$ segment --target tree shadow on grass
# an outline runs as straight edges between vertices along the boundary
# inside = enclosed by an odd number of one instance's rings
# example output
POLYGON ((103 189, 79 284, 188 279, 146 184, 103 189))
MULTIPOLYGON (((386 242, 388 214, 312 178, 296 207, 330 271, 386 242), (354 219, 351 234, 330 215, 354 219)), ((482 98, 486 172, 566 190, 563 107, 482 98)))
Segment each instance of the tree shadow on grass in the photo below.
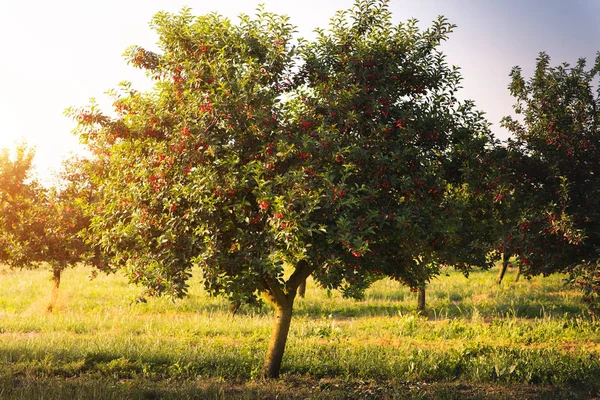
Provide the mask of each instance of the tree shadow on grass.
MULTIPOLYGON (((570 319, 579 318, 587 314, 585 307, 572 304, 565 304, 538 301, 534 302, 496 302, 490 305, 480 305, 458 301, 448 301, 441 304, 437 301, 433 306, 428 306, 426 315, 433 319, 460 318, 471 318, 475 315, 485 318, 515 318, 532 319, 550 317, 556 317, 570 319)), ((294 315, 298 316, 320 318, 324 316, 333 316, 339 318, 386 317, 394 317, 414 313, 418 313, 415 301, 414 305, 387 303, 377 303, 363 302, 353 305, 338 305, 331 307, 325 307, 317 302, 306 302, 295 308, 294 315)))
POLYGON ((533 399, 548 400, 569 398, 574 400, 596 398, 600 395, 596 386, 561 387, 514 384, 509 385, 483 384, 467 384, 459 382, 382 382, 341 379, 315 379, 302 376, 286 376, 279 380, 265 381, 227 381, 212 379, 201 379, 169 381, 99 379, 87 376, 81 376, 71 379, 43 378, 39 379, 7 378, 0 379, 0 394, 4 400, 51 398, 55 400, 106 400, 129 399, 135 400, 206 399, 302 399, 315 398, 328 400, 349 399, 451 399, 533 399))

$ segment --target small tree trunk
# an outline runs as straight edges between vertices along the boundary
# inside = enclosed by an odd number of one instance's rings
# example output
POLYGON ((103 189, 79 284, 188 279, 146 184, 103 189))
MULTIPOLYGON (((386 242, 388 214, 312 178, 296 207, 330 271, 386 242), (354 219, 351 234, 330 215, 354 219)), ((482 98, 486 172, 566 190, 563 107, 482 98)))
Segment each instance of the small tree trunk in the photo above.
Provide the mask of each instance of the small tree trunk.
POLYGON ((514 282, 518 282, 520 277, 521 271, 521 265, 519 262, 518 266, 517 271, 514 282))
POLYGON ((316 266, 309 264, 307 260, 302 260, 297 264, 293 273, 283 287, 276 281, 267 276, 264 281, 264 295, 269 302, 275 307, 273 328, 262 371, 262 379, 278 378, 291 323, 294 300, 299 286, 311 275, 316 266))
POLYGON ((299 286, 297 292, 297 293, 299 297, 303 298, 305 297, 306 287, 306 280, 304 280, 299 286))
POLYGON ((500 285, 505 275, 508 265, 510 256, 507 256, 504 252, 502 255, 502 265, 498 274, 496 282, 497 285, 500 285))
POLYGON ((235 315, 241 306, 241 302, 237 301, 233 301, 235 302, 231 302, 229 306, 228 311, 231 315, 235 315))
POLYGON ((293 299, 284 303, 275 305, 273 329, 266 356, 262 372, 262 377, 266 379, 277 378, 279 374, 282 360, 291 322, 293 305, 293 299))
POLYGON ((60 284, 62 268, 60 267, 53 267, 53 274, 52 281, 53 283, 50 298, 49 304, 47 306, 47 311, 52 312, 55 307, 57 302, 60 284))
POLYGON ((419 314, 425 314, 426 308, 426 292, 424 284, 423 286, 419 287, 418 290, 418 294, 417 299, 418 303, 418 307, 417 307, 419 314))

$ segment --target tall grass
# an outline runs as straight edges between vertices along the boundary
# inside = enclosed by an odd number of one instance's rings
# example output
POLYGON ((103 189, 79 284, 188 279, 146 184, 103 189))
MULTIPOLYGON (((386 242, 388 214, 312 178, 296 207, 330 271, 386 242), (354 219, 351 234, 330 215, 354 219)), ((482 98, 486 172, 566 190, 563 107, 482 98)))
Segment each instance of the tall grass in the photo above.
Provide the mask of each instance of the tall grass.
MULTIPOLYGON (((537 278, 514 283, 509 274, 500 288, 495 285, 495 271, 475 272, 467 279, 454 271, 432 281, 427 291, 428 313, 424 318, 416 313, 416 295, 395 282, 383 279, 371 288, 363 301, 344 300, 338 293, 325 291, 309 282, 306 298, 297 300, 282 371, 285 378, 333 379, 396 382, 467 382, 471 384, 516 383, 561 385, 575 383, 592 385, 600 374, 600 325, 597 319, 589 315, 577 292, 563 285, 564 277, 537 278)), ((132 302, 140 288, 128 285, 124 277, 101 275, 90 281, 88 269, 80 268, 65 271, 57 306, 52 314, 44 311, 51 285, 47 271, 9 271, 0 268, 0 395, 40 381, 55 385, 84 377, 93 393, 95 382, 193 382, 199 379, 234 381, 247 381, 258 376, 271 329, 271 310, 266 306, 261 309, 243 309, 234 317, 227 313, 228 304, 223 300, 208 297, 195 280, 188 298, 175 302, 164 299, 153 299, 144 305, 132 302)), ((218 390, 210 395, 218 398, 218 390)))

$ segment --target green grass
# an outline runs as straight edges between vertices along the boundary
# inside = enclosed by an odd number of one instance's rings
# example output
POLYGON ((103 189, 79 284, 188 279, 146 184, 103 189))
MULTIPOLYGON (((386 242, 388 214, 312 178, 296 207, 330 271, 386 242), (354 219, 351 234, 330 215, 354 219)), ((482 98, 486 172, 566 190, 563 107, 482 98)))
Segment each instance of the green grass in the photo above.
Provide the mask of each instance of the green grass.
POLYGON ((192 281, 190 297, 174 303, 166 299, 154 299, 143 305, 132 302, 139 290, 119 275, 103 276, 90 281, 88 269, 78 268, 64 272, 57 306, 53 314, 45 312, 51 284, 48 271, 10 271, 0 268, 0 398, 269 398, 374 398, 523 398, 587 398, 598 390, 597 378, 600 374, 600 321, 589 315, 577 292, 563 285, 564 277, 537 278, 514 283, 510 271, 501 287, 494 285, 496 271, 474 272, 469 279, 451 271, 432 282, 427 291, 428 312, 425 318, 416 314, 416 295, 396 282, 385 280, 375 283, 362 302, 344 299, 336 292, 328 293, 309 282, 306 299, 298 299, 282 368, 283 380, 266 383, 257 380, 271 329, 271 312, 268 306, 260 310, 242 308, 235 317, 228 314, 226 301, 207 297, 198 281, 192 281))

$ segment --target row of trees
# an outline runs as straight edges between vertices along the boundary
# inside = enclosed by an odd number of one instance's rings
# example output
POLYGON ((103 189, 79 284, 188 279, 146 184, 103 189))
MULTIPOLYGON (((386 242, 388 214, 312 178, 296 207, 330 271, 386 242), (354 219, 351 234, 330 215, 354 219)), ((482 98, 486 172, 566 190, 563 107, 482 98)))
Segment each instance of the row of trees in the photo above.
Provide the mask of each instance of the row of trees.
POLYGON ((517 67, 512 72, 511 90, 521 119, 506 118, 503 123, 514 136, 503 146, 493 136, 482 113, 456 97, 461 78, 457 68, 448 65, 438 47, 455 28, 442 17, 422 32, 413 21, 394 25, 385 0, 358 0, 350 11, 339 12, 311 43, 295 39, 288 18, 259 10, 256 18, 242 16, 238 25, 216 14, 194 17, 186 8, 179 14, 158 13, 151 22, 159 37, 160 53, 133 46, 127 52, 128 60, 156 82, 152 90, 142 93, 125 84, 114 93, 114 113, 104 114, 96 105, 68 111, 78 122, 76 132, 94 157, 68 165, 61 189, 46 190, 26 177, 32 155, 22 148, 13 161, 6 152, 0 161, 0 261, 19 268, 49 261, 55 272, 74 262, 92 260, 98 269, 124 269, 132 281, 145 287, 144 296, 185 297, 192 267, 199 266, 206 291, 228 297, 233 304, 258 304, 264 299, 274 306, 274 327, 263 370, 264 377, 278 376, 297 292, 310 275, 320 285, 357 298, 374 281, 386 276, 420 289, 446 265, 468 273, 474 267, 489 267, 501 254, 518 256, 524 276, 566 271, 582 288, 587 302, 599 299, 598 236, 598 96, 592 88, 600 63, 586 71, 584 59, 575 66, 550 67, 548 55, 540 55, 534 77, 526 81, 517 67))

